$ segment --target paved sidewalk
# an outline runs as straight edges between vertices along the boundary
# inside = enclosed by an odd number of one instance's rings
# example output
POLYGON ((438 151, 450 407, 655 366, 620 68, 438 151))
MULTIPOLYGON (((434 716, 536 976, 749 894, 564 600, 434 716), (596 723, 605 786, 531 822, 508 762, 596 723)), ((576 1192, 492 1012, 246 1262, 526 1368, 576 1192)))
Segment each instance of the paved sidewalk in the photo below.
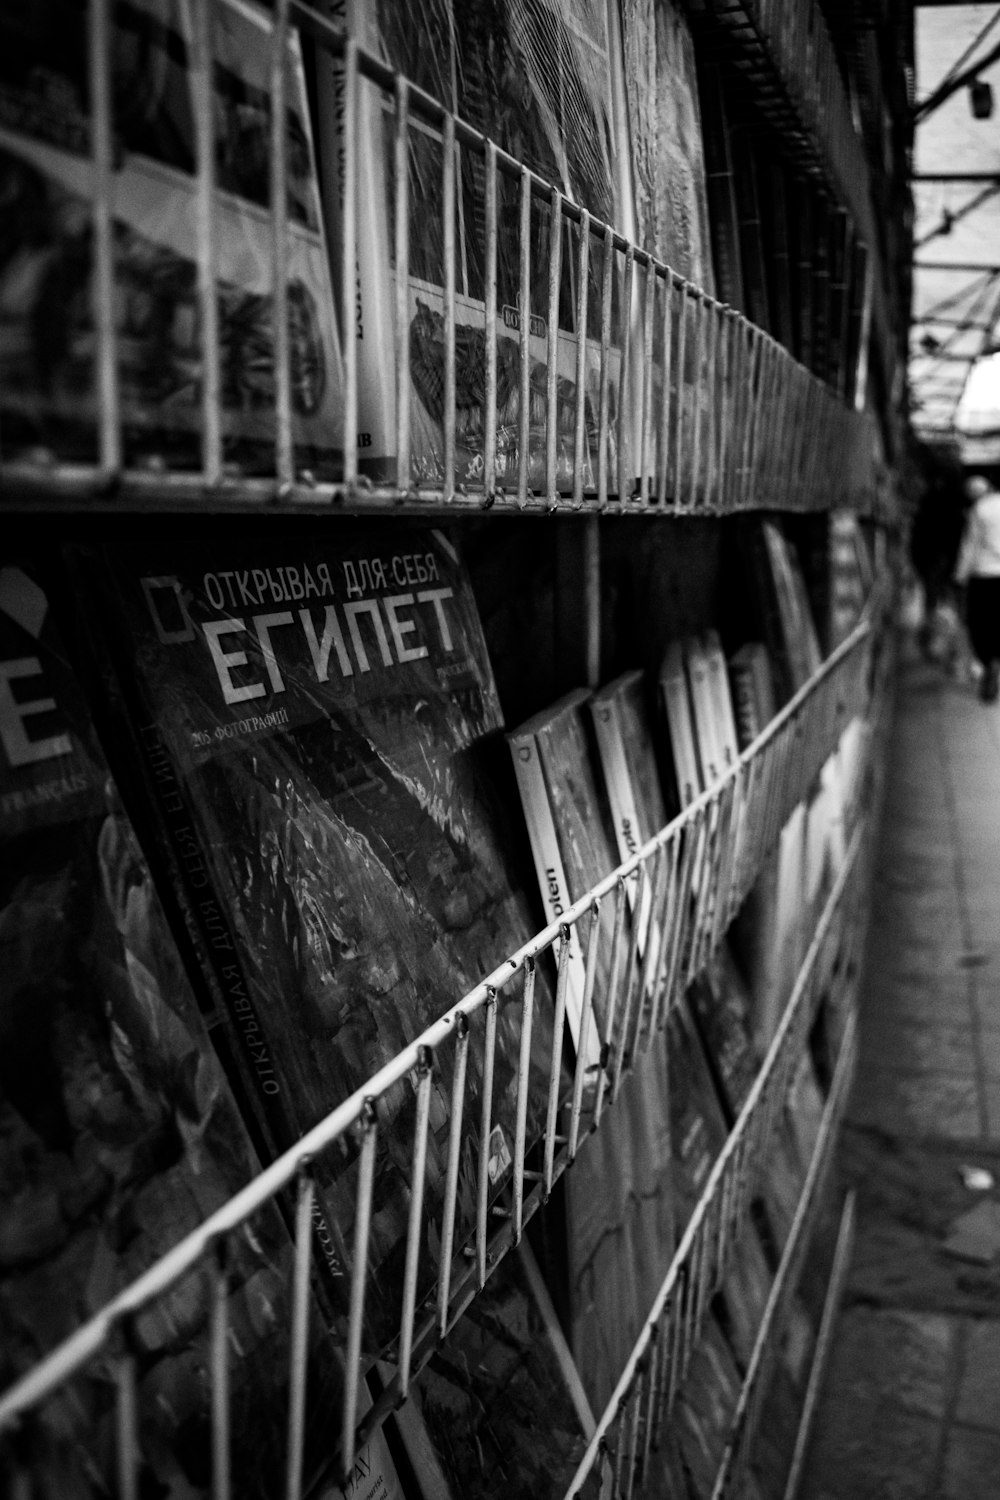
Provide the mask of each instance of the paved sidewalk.
POLYGON ((798 1500, 997 1500, 1000 1495, 1000 705, 983 706, 972 688, 903 648, 860 1012, 860 1063, 839 1153, 843 1179, 858 1191, 855 1249, 798 1500))

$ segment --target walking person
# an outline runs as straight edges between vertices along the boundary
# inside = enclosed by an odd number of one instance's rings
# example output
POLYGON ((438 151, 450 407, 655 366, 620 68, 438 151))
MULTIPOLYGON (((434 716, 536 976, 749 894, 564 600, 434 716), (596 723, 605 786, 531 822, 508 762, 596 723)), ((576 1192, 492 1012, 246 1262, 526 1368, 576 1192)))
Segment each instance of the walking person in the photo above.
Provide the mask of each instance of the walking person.
POLYGON ((997 699, 1000 688, 1000 493, 984 475, 974 475, 966 481, 965 494, 973 502, 967 514, 955 572, 955 583, 965 589, 965 619, 972 651, 983 668, 979 692, 982 701, 989 703, 997 699))

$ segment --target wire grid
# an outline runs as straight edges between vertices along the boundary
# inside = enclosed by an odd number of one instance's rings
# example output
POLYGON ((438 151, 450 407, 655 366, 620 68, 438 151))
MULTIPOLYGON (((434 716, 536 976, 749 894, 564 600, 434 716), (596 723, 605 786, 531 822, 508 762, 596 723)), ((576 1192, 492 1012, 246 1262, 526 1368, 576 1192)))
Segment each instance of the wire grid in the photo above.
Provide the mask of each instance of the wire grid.
POLYGON ((826 1104, 817 1143, 789 1237, 771 1289, 748 1370, 739 1397, 732 1430, 711 1500, 737 1500, 743 1493, 764 1401, 767 1396, 790 1294, 794 1290, 808 1243, 808 1230, 831 1165, 837 1131, 845 1106, 857 1056, 856 1018, 850 1016, 829 1098, 826 1104))
MULTIPOLYGON (((88 466, 9 454, 1 472, 4 497, 48 505, 88 499, 95 504, 257 506, 267 503, 378 510, 399 505, 434 513, 497 506, 521 511, 726 512, 760 508, 816 511, 843 504, 870 513, 879 502, 872 415, 852 411, 764 332, 605 225, 342 33, 304 0, 276 0, 268 32, 271 83, 270 226, 272 412, 261 414, 260 435, 274 447, 270 474, 234 474, 226 455, 218 285, 221 225, 213 155, 212 0, 192 8, 197 23, 190 39, 196 146, 199 464, 170 471, 160 455, 128 463, 129 404, 123 395, 117 330, 111 66, 112 0, 89 0, 89 83, 93 103, 92 198, 95 267, 93 285, 98 461, 88 466), (381 377, 391 381, 393 482, 374 483, 359 472, 356 442, 364 385, 354 280, 343 276, 338 320, 343 359, 339 430, 330 436, 343 453, 343 479, 322 482, 298 460, 294 420, 294 354, 290 332, 288 173, 283 127, 289 87, 289 35, 293 22, 336 62, 344 102, 341 265, 357 266, 370 187, 358 165, 366 128, 387 111, 395 167, 391 189, 392 265, 384 291, 394 315, 394 343, 381 377), (520 201, 518 269, 521 306, 530 308, 532 285, 547 278, 547 316, 523 316, 515 339, 518 374, 516 473, 505 486, 498 478, 498 194, 520 201), (417 138, 438 143, 442 256, 438 346, 420 356, 410 302, 412 187, 407 163, 417 138), (473 162, 484 183, 479 245, 486 277, 470 354, 463 344, 456 289, 456 187, 465 164, 473 162), (482 438, 471 455, 457 427, 458 377, 480 392, 482 438), (416 396, 434 387, 434 478, 421 478, 418 448, 429 418, 416 396), (572 328, 559 327, 564 271, 578 288, 572 328), (549 246, 546 266, 532 266, 533 245, 544 228, 549 246), (544 372, 544 398, 536 388, 538 369, 544 372)), ((337 322, 333 306, 320 310, 330 324, 337 322)))
MULTIPOLYGON (((754 100, 772 119, 784 142, 812 172, 819 171, 835 185, 837 199, 848 207, 856 240, 866 259, 872 281, 872 309, 883 353, 892 367, 894 360, 886 317, 885 288, 871 203, 870 173, 863 147, 854 126, 851 105, 821 9, 813 0, 710 0, 706 4, 718 37, 724 38, 741 72, 751 83, 754 100)), ((702 6, 695 8, 695 20, 704 16, 702 6)))
MULTIPOLYGON (((791 811, 804 796, 848 723, 869 710, 871 626, 866 619, 719 781, 632 857, 508 959, 300 1141, 0 1397, 0 1435, 27 1431, 44 1403, 59 1396, 74 1376, 99 1368, 115 1387, 120 1494, 134 1495, 142 1450, 133 1331, 144 1314, 164 1303, 191 1277, 201 1282, 210 1334, 208 1357, 215 1456, 212 1497, 228 1495, 229 1390, 227 1249, 273 1200, 294 1196, 294 1294, 290 1315, 287 1497, 300 1495, 307 1402, 305 1353, 309 1339, 315 1196, 310 1166, 320 1154, 353 1141, 359 1158, 348 1315, 342 1331, 343 1392, 332 1459, 340 1473, 350 1473, 355 1453, 408 1392, 411 1381, 475 1296, 573 1160, 580 1142, 614 1103, 626 1075, 719 940, 791 811), (366 1348, 364 1334, 374 1171, 382 1099, 407 1078, 416 1086, 408 1231, 397 1337, 390 1351, 366 1348), (493 1067, 498 1009, 515 1008, 521 1028, 514 1149, 508 1182, 500 1198, 490 1202, 493 1067), (438 1255, 431 1269, 421 1257, 429 1113, 436 1059, 452 1049, 449 1143, 438 1255), (529 1067, 537 967, 554 961, 556 974, 553 1040, 545 1108, 543 1137, 534 1145, 527 1137, 529 1067), (585 962, 582 1026, 572 1086, 563 1083, 561 1062, 572 931, 577 928, 585 962), (468 1243, 456 1243, 456 1212, 460 1158, 477 1138, 475 1231, 468 1243), (369 1411, 363 1411, 362 1373, 377 1355, 389 1353, 395 1370, 369 1411), (475 1111, 466 1109, 471 1046, 482 1049, 482 1083, 475 1111), (649 893, 648 940, 640 951, 639 926, 628 918, 629 886, 635 882, 637 911, 649 893), (615 917, 610 934, 597 915, 611 901, 615 917), (591 1064, 590 1028, 599 1040, 600 1065, 591 1064), (418 1281, 434 1271, 431 1291, 418 1296, 418 1281)), ((762 1104, 740 1135, 740 1161, 773 1115, 783 1073, 773 1062, 756 1090, 762 1104)), ((710 1196, 696 1224, 718 1223, 720 1200, 710 1196)), ((33 1496, 29 1471, 20 1471, 22 1500, 33 1496)), ((736 1191, 730 1167, 726 1193, 736 1191)))
MULTIPOLYGON (((855 867, 865 830, 859 826, 836 883, 826 903, 789 1000, 754 1085, 715 1164, 654 1303, 648 1321, 566 1493, 566 1500, 581 1496, 591 1476, 613 1477, 610 1489, 601 1488, 608 1500, 631 1500, 642 1493, 649 1458, 684 1381, 713 1295, 721 1286, 738 1245, 776 1133, 794 1073, 844 931, 855 867)), ((737 1409, 715 1495, 739 1494, 766 1380, 774 1329, 806 1241, 805 1233, 818 1185, 825 1170, 855 1061, 853 1017, 848 1019, 818 1141, 788 1241, 773 1284, 737 1409)))

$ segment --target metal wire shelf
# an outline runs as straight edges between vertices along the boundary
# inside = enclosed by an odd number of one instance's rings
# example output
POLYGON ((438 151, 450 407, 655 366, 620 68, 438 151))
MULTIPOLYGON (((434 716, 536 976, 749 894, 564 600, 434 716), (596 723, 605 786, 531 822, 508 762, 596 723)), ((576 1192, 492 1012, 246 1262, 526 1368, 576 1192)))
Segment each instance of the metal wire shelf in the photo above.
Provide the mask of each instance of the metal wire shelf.
MULTIPOLYGON (((304 1358, 310 1315, 307 1293, 313 1253, 311 1162, 340 1142, 355 1141, 359 1155, 349 1306, 343 1337, 344 1391, 340 1422, 339 1467, 349 1473, 356 1450, 407 1395, 411 1382, 551 1192, 587 1132, 599 1128, 603 1110, 614 1105, 621 1083, 726 929, 791 812, 837 745, 848 722, 869 713, 873 626, 866 618, 729 771, 642 849, 509 958, 299 1142, 0 1397, 0 1434, 11 1434, 73 1379, 100 1362, 117 1387, 120 1492, 134 1494, 141 1447, 135 1368, 128 1332, 146 1310, 163 1302, 187 1277, 204 1279, 211 1332, 210 1365, 215 1433, 220 1434, 213 1495, 225 1495, 228 1370, 226 1243, 285 1190, 295 1196, 294 1305, 292 1314, 287 1496, 300 1494, 305 1391, 304 1358), (415 1081, 417 1103, 412 1145, 411 1199, 398 1338, 390 1352, 395 1372, 367 1414, 359 1404, 361 1374, 374 1356, 363 1344, 373 1177, 381 1099, 408 1077, 415 1081), (446 1048, 454 1052, 449 1155, 434 1286, 425 1297, 417 1294, 427 1155, 428 1113, 435 1060, 446 1048), (489 1146, 492 1123, 492 1043, 500 1006, 517 1007, 522 1025, 512 1172, 500 1216, 489 1204, 489 1146), (530 1170, 525 1128, 536 971, 552 955, 556 962, 554 1039, 539 1170, 530 1170), (472 1244, 455 1244, 456 1202, 470 1044, 483 1047, 484 1073, 478 1113, 478 1211, 472 1244), (583 1025, 571 1095, 560 1094, 560 1068, 571 935, 577 928, 586 958, 583 1025), (630 883, 649 891, 651 940, 640 955, 637 923, 630 931, 624 917, 630 883), (588 1027, 600 1037, 600 1068, 588 1070, 588 1027), (616 913, 612 936, 597 919, 601 904, 610 900, 616 913), (600 966, 609 977, 603 995, 595 994, 600 966), (598 1025, 596 1000, 603 1001, 604 1035, 598 1025)), ((718 1228, 718 1202, 709 1197, 685 1241, 685 1256, 704 1244, 709 1220, 718 1228)), ((775 1092, 782 1042, 763 1074, 755 1095, 773 1115, 775 1092)), ((716 1178, 731 1196, 733 1167, 746 1153, 732 1144, 716 1178)), ((857 797, 844 808, 852 821, 861 810, 857 797)), ((23 1500, 32 1495, 29 1475, 21 1474, 23 1500)), ((823 938, 816 937, 809 962, 811 974, 823 938)), ((789 1018, 805 1015, 801 998, 790 1007, 789 1018)))
MULTIPOLYGON (((214 157, 211 4, 197 5, 190 74, 197 142, 195 174, 198 351, 192 458, 182 461, 136 450, 133 408, 124 385, 117 313, 114 127, 110 64, 111 0, 91 0, 88 16, 93 253, 94 461, 69 463, 50 450, 6 452, 0 471, 0 502, 19 507, 289 509, 461 514, 466 511, 697 514, 759 509, 822 510, 839 504, 872 514, 883 502, 871 414, 853 412, 765 333, 597 219, 342 33, 303 0, 277 0, 267 31, 271 88, 269 185, 270 349, 273 402, 258 418, 260 441, 271 456, 252 472, 239 472, 226 455, 232 412, 224 405, 218 295, 222 228, 214 157), (331 446, 342 450, 342 474, 322 478, 303 461, 297 439, 294 352, 289 331, 291 246, 286 149, 281 127, 289 102, 289 39, 295 25, 341 68, 344 103, 342 265, 357 265, 365 190, 358 172, 363 89, 376 90, 388 122, 396 168, 391 189, 393 354, 393 479, 373 481, 359 470, 359 335, 355 286, 344 276, 338 311, 343 377, 331 446), (433 373, 440 385, 442 408, 432 474, 417 472, 410 295, 412 198, 407 156, 417 131, 439 142, 442 216, 441 348, 433 373), (456 428, 457 332, 455 201, 457 174, 472 159, 483 176, 481 347, 473 382, 481 391, 482 435, 463 472, 456 428), (532 282, 547 278, 547 302, 539 318, 523 316, 515 339, 519 381, 514 465, 505 481, 498 464, 498 190, 519 203, 518 283, 520 304, 530 307, 532 282), (572 328, 560 327, 564 269, 578 288, 572 328), (532 266, 533 223, 549 225, 546 266, 532 266), (588 309, 588 284, 596 290, 598 307, 588 309), (532 386, 544 372, 544 396, 532 386)), ((333 324, 333 306, 320 311, 333 324)))
MULTIPOLYGON (((833 891, 828 899, 776 1033, 750 1093, 718 1159, 668 1271, 648 1321, 566 1493, 567 1500, 581 1495, 592 1473, 613 1474, 612 1500, 628 1500, 643 1492, 642 1483, 662 1423, 667 1420, 678 1391, 682 1388, 713 1294, 719 1289, 749 1218, 749 1206, 757 1191, 793 1075, 823 990, 829 982, 831 961, 841 935, 845 906, 850 905, 851 880, 865 830, 859 826, 833 891)), ((741 1395, 715 1496, 738 1494, 756 1424, 774 1328, 805 1242, 804 1232, 831 1149, 853 1071, 855 1046, 853 1017, 849 1015, 820 1133, 787 1244, 775 1277, 741 1395)))

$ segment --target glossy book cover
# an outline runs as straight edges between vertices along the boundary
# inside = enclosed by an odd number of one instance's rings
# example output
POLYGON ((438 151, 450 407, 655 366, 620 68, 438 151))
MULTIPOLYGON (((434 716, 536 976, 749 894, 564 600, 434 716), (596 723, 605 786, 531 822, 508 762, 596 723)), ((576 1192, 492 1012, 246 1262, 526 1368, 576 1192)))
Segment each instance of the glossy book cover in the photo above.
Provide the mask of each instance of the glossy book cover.
MULTIPOLYGON (((356 1090, 530 936, 534 926, 507 864, 506 826, 482 749, 501 726, 501 712, 469 579, 448 536, 426 528, 384 530, 347 522, 319 538, 286 530, 281 541, 188 542, 105 555, 105 596, 118 649, 119 678, 173 862, 179 897, 201 933, 206 971, 273 1150, 288 1146, 356 1090)), ((369 1255, 368 1348, 381 1353, 398 1328, 416 1102, 413 1074, 378 1101, 379 1147, 369 1255)), ((436 1268, 448 1143, 453 1051, 442 1047, 434 1061, 421 1288, 429 1286, 436 1268)), ((500 1004, 489 1191, 503 1187, 513 1151, 521 1008, 500 1004)), ((326 1220, 323 1251, 335 1280, 343 1277, 354 1222, 354 1136, 316 1164, 326 1220)), ((472 1022, 456 1244, 474 1224, 484 1018, 472 1022)), ((541 978, 534 1019, 529 1141, 545 1103, 551 1043, 550 1012, 541 978)))
MULTIPOLYGON (((88 707, 34 566, 19 556, 0 567, 0 988, 0 1266, 0 1389, 24 1374, 250 1181, 260 1167, 211 1042, 143 854, 95 734, 88 707)), ((230 1241, 230 1335, 244 1356, 231 1368, 233 1479, 247 1497, 272 1493, 283 1472, 291 1244, 278 1212, 270 1207, 230 1241)), ((208 1355, 208 1314, 201 1275, 185 1279, 132 1322, 139 1367, 142 1492, 199 1495, 209 1492, 210 1393, 203 1374, 208 1355)), ((79 1379, 26 1425, 19 1457, 47 1493, 75 1498, 108 1494, 113 1482, 114 1389, 102 1371, 79 1379)), ((339 1381, 331 1358, 314 1349, 309 1386, 319 1401, 329 1400, 339 1381)))

